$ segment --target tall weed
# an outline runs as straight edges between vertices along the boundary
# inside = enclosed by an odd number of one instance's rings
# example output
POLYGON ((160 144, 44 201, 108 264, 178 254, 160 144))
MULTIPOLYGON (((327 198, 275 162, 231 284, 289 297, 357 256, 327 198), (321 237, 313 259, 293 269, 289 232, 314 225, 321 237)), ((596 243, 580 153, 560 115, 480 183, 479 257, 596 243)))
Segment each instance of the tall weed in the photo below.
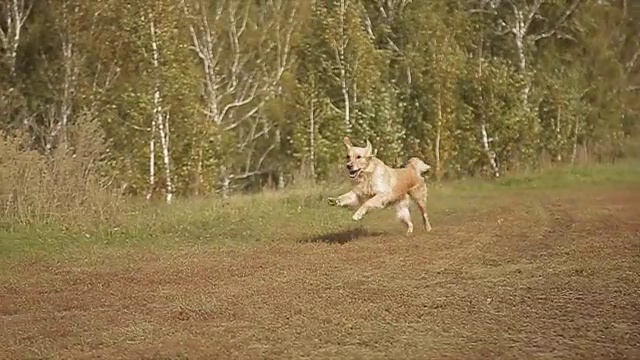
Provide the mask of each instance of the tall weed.
POLYGON ((69 127, 67 131, 66 141, 61 143, 48 154, 27 148, 28 138, 26 134, 10 135, 0 132, 0 211, 2 226, 7 227, 18 225, 53 224, 65 227, 90 228, 105 224, 116 222, 123 212, 123 202, 115 192, 111 191, 109 182, 105 175, 105 156, 107 148, 98 123, 90 121, 85 121, 69 127))

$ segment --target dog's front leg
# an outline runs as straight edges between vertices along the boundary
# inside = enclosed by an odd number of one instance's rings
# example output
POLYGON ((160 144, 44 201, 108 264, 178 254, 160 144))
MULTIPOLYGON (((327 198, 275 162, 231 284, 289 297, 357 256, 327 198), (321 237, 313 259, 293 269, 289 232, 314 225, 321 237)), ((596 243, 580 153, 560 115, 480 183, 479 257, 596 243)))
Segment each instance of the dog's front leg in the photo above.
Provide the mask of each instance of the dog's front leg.
POLYGON ((348 192, 336 198, 331 196, 328 200, 330 205, 338 206, 342 207, 349 206, 355 206, 359 205, 359 199, 355 192, 351 191, 348 192))
POLYGON ((388 202, 390 197, 386 194, 378 194, 366 201, 353 215, 352 219, 356 221, 361 220, 364 215, 371 209, 378 208, 382 209, 386 206, 388 202))

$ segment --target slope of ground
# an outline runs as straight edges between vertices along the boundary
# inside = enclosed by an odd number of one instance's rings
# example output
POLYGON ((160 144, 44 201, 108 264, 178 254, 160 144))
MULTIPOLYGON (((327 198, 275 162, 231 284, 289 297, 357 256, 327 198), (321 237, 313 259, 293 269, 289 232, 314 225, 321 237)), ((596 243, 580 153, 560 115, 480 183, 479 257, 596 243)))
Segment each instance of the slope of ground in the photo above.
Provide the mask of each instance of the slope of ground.
POLYGON ((148 359, 359 358, 375 359, 410 358, 469 359, 478 358, 615 359, 640 358, 640 192, 637 187, 627 185, 616 187, 587 187, 571 190, 512 192, 472 211, 446 213, 444 209, 432 218, 434 232, 405 237, 390 212, 378 212, 358 227, 311 237, 297 236, 276 242, 233 247, 188 246, 160 251, 132 249, 96 253, 85 261, 65 261, 36 258, 26 262, 3 261, 6 270, 0 286, 0 358, 148 359))

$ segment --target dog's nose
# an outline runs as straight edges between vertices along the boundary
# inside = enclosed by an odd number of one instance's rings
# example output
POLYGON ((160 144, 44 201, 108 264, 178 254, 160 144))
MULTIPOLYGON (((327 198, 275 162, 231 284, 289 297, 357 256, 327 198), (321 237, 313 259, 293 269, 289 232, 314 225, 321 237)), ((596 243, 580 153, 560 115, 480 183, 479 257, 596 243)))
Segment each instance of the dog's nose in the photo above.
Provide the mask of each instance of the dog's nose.
POLYGON ((353 167, 353 165, 351 164, 347 164, 346 166, 348 170, 351 170, 353 167))

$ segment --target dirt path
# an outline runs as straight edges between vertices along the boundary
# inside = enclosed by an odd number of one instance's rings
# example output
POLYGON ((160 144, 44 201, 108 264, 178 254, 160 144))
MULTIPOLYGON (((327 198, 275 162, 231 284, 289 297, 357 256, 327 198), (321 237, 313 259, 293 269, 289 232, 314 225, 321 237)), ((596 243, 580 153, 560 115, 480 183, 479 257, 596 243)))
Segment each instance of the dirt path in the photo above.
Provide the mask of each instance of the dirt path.
POLYGON ((0 285, 0 358, 240 358, 436 358, 441 359, 514 358, 640 358, 640 192, 628 190, 596 193, 574 192, 516 200, 506 206, 463 217, 449 217, 434 223, 434 232, 408 238, 369 232, 330 234, 317 239, 223 251, 190 250, 168 254, 129 254, 92 264, 26 264, 14 270, 19 274, 11 283, 0 285))

